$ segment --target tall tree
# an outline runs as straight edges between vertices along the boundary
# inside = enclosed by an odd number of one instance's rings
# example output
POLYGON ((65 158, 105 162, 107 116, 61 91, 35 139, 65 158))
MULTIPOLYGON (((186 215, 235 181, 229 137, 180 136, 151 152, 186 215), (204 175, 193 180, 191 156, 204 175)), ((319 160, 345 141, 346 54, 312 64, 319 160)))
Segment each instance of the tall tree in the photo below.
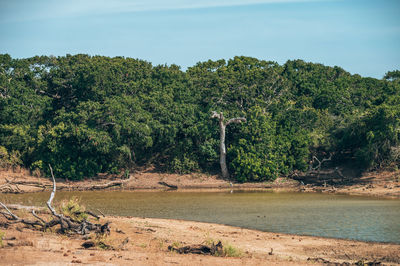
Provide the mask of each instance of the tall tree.
POLYGON ((229 173, 227 168, 226 159, 226 148, 225 144, 226 126, 233 123, 237 123, 246 122, 246 118, 242 117, 231 118, 226 123, 222 112, 218 113, 214 111, 213 110, 211 118, 216 118, 219 120, 220 138, 220 163, 222 175, 223 178, 229 178, 229 173))

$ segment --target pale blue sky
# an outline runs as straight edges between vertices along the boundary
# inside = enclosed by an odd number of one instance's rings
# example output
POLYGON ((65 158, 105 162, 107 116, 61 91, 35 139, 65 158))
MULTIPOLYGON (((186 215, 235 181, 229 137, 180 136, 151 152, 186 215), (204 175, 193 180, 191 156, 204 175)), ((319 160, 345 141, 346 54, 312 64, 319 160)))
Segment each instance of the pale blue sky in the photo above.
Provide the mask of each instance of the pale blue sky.
POLYGON ((231 58, 237 55, 251 56, 260 59, 276 61, 281 64, 290 59, 300 59, 332 66, 337 65, 352 73, 381 78, 388 71, 400 68, 400 0, 196 0, 115 0, 0 0, 0 53, 8 53, 15 58, 23 58, 38 55, 59 55, 85 53, 92 55, 121 56, 143 59, 156 64, 178 64, 184 69, 201 61, 212 59, 231 58))

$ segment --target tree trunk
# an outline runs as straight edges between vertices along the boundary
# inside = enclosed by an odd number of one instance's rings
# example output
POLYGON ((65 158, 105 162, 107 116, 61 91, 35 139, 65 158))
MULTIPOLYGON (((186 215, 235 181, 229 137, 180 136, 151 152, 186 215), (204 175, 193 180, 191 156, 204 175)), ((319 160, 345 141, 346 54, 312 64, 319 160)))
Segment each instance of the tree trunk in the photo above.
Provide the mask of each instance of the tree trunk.
POLYGON ((227 179, 229 178, 229 174, 226 161, 226 148, 225 144, 226 126, 232 123, 235 123, 246 122, 246 119, 242 117, 234 118, 230 119, 225 123, 224 121, 225 119, 222 112, 218 113, 214 111, 213 110, 211 118, 218 118, 219 122, 220 136, 220 165, 223 179, 227 179))
POLYGON ((229 178, 229 173, 227 168, 226 159, 226 152, 225 139, 225 135, 226 127, 222 120, 219 121, 220 133, 220 163, 222 175, 222 177, 226 179, 229 178))

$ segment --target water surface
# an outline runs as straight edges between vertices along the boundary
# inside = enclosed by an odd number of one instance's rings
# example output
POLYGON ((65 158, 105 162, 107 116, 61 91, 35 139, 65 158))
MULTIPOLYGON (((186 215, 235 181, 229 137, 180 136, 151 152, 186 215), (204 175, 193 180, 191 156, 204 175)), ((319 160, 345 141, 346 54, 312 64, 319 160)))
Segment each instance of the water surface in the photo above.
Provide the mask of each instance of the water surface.
MULTIPOLYGON (((57 192, 56 201, 74 196, 79 197, 89 210, 99 209, 108 214, 113 215, 179 219, 224 224, 265 231, 277 232, 372 241, 393 242, 400 243, 400 200, 381 199, 355 196, 308 193, 240 192, 121 192, 112 191, 108 192, 57 192)), ((30 205, 44 206, 51 192, 41 193, 9 195, 0 194, 0 198, 3 202, 30 205)))

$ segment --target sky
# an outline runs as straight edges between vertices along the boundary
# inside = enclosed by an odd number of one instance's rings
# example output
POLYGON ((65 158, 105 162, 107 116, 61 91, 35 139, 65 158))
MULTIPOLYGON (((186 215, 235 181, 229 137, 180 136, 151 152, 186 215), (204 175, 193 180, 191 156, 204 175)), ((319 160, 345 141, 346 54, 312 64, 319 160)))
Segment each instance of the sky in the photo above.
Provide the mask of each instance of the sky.
POLYGON ((14 58, 25 58, 37 55, 50 55, 59 56, 82 53, 91 55, 120 56, 142 59, 150 62, 154 65, 163 64, 177 64, 184 70, 202 61, 224 59, 229 59, 235 56, 249 56, 264 60, 271 60, 282 64, 289 60, 299 59, 331 66, 339 66, 353 74, 378 78, 382 78, 386 72, 400 68, 400 0, 185 0, 12 0, 0 0, 0 53, 8 53, 14 58))

